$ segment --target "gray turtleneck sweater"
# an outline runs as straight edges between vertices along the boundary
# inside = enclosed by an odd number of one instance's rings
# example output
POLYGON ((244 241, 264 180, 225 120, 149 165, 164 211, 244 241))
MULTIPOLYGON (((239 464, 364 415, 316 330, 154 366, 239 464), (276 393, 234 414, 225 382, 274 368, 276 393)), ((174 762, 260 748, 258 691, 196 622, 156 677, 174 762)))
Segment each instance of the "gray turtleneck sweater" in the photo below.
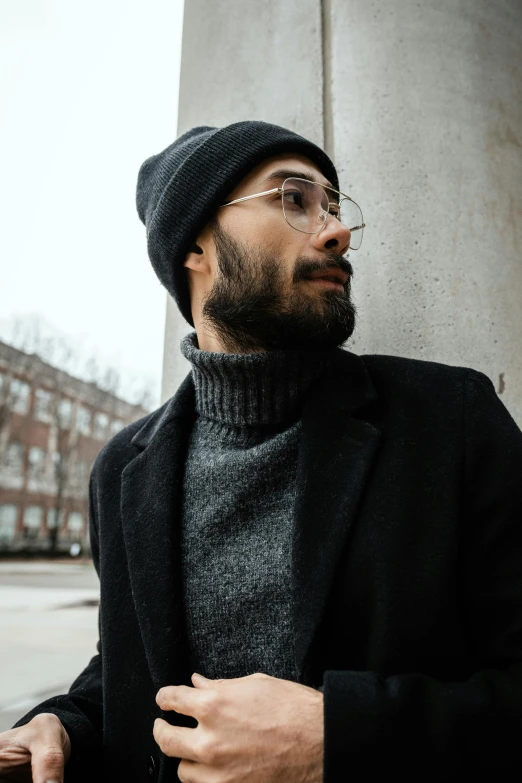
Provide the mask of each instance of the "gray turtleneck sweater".
POLYGON ((283 679, 296 680, 291 613, 291 555, 297 460, 301 428, 300 413, 302 402, 313 380, 323 373, 330 354, 299 351, 272 351, 256 354, 232 354, 201 351, 194 331, 181 340, 182 354, 191 362, 198 415, 191 434, 185 466, 181 539, 185 614, 192 670, 211 678, 233 678, 261 672, 283 679))

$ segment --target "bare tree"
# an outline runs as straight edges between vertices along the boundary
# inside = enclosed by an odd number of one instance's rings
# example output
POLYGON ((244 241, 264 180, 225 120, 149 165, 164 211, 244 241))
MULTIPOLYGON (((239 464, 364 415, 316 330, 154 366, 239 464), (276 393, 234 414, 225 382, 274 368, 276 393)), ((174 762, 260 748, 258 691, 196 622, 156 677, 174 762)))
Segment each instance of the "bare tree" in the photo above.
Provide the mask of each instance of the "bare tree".
MULTIPOLYGON (((87 435, 75 418, 87 411, 96 411, 97 422, 105 423, 105 431, 91 432, 101 441, 100 446, 110 438, 109 422, 121 420, 123 424, 129 421, 129 406, 140 406, 137 411, 149 409, 152 398, 150 386, 142 382, 134 394, 136 401, 126 401, 119 396, 121 381, 120 373, 113 368, 102 369, 97 358, 92 355, 82 362, 82 356, 65 340, 57 338, 43 338, 38 324, 17 322, 13 331, 16 341, 10 354, 10 366, 5 367, 7 357, 0 355, 4 368, 3 384, 0 388, 0 463, 4 462, 9 440, 24 439, 24 427, 32 417, 28 406, 25 414, 16 414, 17 406, 16 394, 20 392, 20 385, 13 381, 20 377, 34 390, 37 415, 49 425, 49 448, 46 466, 39 468, 47 481, 45 494, 52 497, 52 513, 53 523, 49 528, 49 553, 56 554, 65 512, 73 506, 87 519, 88 493, 88 475, 94 458, 92 441, 86 444, 87 435), (85 404, 78 402, 81 397, 85 404)), ((24 474, 31 479, 31 467, 26 454, 24 474)))

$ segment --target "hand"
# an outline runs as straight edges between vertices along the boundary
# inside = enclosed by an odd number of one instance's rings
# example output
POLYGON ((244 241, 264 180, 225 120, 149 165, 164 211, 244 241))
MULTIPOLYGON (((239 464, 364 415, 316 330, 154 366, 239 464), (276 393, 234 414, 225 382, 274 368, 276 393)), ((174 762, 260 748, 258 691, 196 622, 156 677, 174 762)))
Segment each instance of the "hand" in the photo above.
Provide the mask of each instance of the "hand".
POLYGON ((0 781, 16 783, 45 783, 50 780, 60 783, 64 780, 64 767, 71 753, 71 745, 69 737, 59 718, 51 713, 40 713, 25 725, 0 733, 0 781))
POLYGON ((171 710, 194 717, 198 722, 197 728, 175 727, 159 717, 154 724, 153 735, 161 750, 168 756, 179 758, 178 776, 181 783, 243 783, 247 780, 251 783, 323 783, 324 719, 323 694, 310 687, 257 672, 246 677, 231 679, 209 680, 197 674, 192 675, 193 688, 184 685, 163 687, 157 693, 156 702, 164 710, 171 710))

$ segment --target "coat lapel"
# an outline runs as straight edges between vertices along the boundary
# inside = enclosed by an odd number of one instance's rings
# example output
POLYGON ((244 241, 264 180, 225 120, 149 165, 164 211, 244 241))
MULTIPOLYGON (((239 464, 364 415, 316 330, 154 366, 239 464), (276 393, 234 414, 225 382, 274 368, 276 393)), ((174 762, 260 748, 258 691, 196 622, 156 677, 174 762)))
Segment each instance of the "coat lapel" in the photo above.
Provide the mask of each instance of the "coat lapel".
MULTIPOLYGON (((298 462, 292 562, 292 592, 296 663, 301 681, 307 654, 324 610, 340 555, 354 521, 359 501, 379 444, 380 430, 353 414, 377 396, 363 363, 355 354, 339 350, 334 358, 334 376, 315 384, 303 407, 302 433, 298 462)), ((186 450, 195 414, 193 381, 190 373, 171 399, 151 417, 131 440, 138 452, 122 471, 121 516, 132 592, 151 676, 156 688, 184 681, 189 675, 183 611, 179 517, 186 450)))
POLYGON ((194 416, 194 389, 190 373, 185 379, 174 396, 148 420, 131 441, 139 453, 127 464, 122 473, 121 514, 131 588, 151 676, 157 688, 176 683, 187 676, 184 667, 186 651, 183 629, 182 585, 180 565, 179 526, 178 521, 181 498, 185 453, 194 416))
POLYGON ((294 525, 292 577, 293 618, 295 638, 295 658, 300 681, 302 682, 306 656, 322 616, 340 556, 355 518, 358 505, 380 441, 380 430, 353 414, 378 397, 362 361, 353 353, 341 350, 335 353, 333 377, 324 379, 314 386, 303 407, 302 432, 297 470, 297 486, 294 525))

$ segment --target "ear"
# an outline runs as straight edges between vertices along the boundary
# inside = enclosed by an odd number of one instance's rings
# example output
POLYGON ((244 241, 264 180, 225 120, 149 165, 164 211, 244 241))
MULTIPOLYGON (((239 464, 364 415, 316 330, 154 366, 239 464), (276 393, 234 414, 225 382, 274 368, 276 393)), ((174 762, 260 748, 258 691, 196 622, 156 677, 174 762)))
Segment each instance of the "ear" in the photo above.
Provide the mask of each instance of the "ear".
POLYGON ((191 245, 184 262, 184 266, 195 271, 208 271, 209 263, 209 256, 207 251, 211 249, 212 233, 210 228, 207 224, 191 245))
POLYGON ((201 271, 204 264, 205 255, 204 251, 201 246, 196 243, 193 243, 190 248, 185 258, 184 267, 192 269, 196 271, 201 271))

